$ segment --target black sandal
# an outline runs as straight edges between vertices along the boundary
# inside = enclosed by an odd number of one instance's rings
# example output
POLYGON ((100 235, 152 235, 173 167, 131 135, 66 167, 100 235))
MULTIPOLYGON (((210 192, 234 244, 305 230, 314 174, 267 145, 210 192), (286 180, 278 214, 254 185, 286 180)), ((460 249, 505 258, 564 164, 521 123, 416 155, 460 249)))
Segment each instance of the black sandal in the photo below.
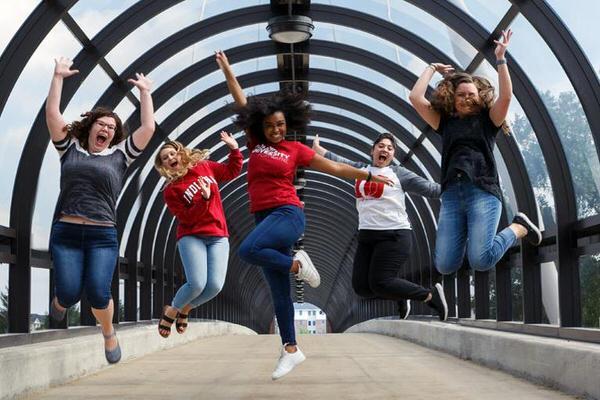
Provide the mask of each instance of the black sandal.
POLYGON ((176 321, 172 318, 166 315, 166 311, 168 306, 163 307, 163 313, 159 322, 158 328, 159 332, 159 335, 164 338, 168 338, 171 332, 171 327, 173 323, 176 321), (161 323, 163 321, 164 321, 170 324, 168 326, 161 323), (164 333, 160 331, 163 330, 168 332, 164 333))
POLYGON ((189 315, 180 313, 177 316, 176 329, 179 334, 181 334, 185 333, 186 330, 188 325, 187 320, 189 315), (179 319, 183 319, 187 321, 185 322, 179 322, 179 319))

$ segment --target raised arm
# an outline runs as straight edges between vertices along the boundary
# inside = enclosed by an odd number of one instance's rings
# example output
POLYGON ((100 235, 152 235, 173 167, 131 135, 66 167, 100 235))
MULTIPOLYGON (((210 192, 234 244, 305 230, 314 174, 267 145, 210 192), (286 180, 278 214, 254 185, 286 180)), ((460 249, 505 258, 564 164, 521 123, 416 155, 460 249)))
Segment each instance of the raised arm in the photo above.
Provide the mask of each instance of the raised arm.
POLYGON ((238 143, 232 135, 224 131, 223 130, 220 134, 221 141, 225 143, 230 150, 230 152, 226 163, 219 163, 215 162, 211 164, 215 177, 219 182, 233 179, 240 174, 243 164, 243 158, 239 149, 238 143))
POLYGON ((512 95, 512 84, 505 57, 505 53, 512 35, 512 30, 508 29, 507 31, 502 31, 502 41, 495 40, 496 45, 495 52, 498 71, 499 96, 489 111, 490 118, 495 126, 501 126, 505 120, 508 113, 509 108, 512 95))
POLYGON ((352 166, 356 168, 363 168, 369 165, 361 162, 355 162, 347 159, 327 150, 320 145, 319 135, 315 135, 315 137, 313 141, 312 148, 317 154, 322 156, 327 159, 335 162, 347 164, 352 166))
POLYGON ((155 130, 154 109, 151 95, 152 81, 143 74, 139 73, 136 73, 136 79, 129 79, 128 82, 131 83, 137 87, 140 93, 140 120, 142 125, 132 133, 132 139, 136 147, 141 150, 145 148, 153 136, 155 130))
POLYGON ((230 92, 233 97, 236 104, 241 107, 245 106, 247 104, 247 100, 245 95, 233 71, 225 54, 222 50, 220 50, 215 52, 216 61, 224 75, 226 79, 227 85, 230 92))
POLYGON ((393 167, 402 187, 405 192, 415 193, 430 198, 439 198, 441 194, 441 187, 438 183, 428 180, 401 166, 393 167))
POLYGON ((354 179, 369 180, 375 182, 384 183, 393 186, 393 180, 381 175, 371 175, 370 171, 358 169, 349 165, 333 161, 330 160, 316 153, 310 162, 309 166, 319 171, 343 178, 354 179))
POLYGON ((453 68, 449 65, 438 63, 430 63, 425 69, 414 85, 409 95, 409 100, 417 112, 429 126, 436 130, 438 129, 440 121, 440 114, 431 108, 431 104, 425 96, 430 81, 436 71, 445 74, 452 72, 453 68))
POLYGON ((65 57, 61 57, 55 60, 55 66, 45 107, 45 112, 46 120, 52 142, 58 142, 64 139, 68 135, 64 128, 67 124, 60 110, 60 104, 64 78, 67 78, 80 72, 77 70, 71 69, 72 61, 65 57))

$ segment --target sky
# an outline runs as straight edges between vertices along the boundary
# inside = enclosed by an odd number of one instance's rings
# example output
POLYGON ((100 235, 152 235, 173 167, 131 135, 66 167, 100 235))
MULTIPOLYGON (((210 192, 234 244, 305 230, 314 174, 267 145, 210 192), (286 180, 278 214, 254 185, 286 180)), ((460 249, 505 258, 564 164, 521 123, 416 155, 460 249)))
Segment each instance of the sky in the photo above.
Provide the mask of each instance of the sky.
MULTIPOLYGON (((12 188, 20 154, 31 126, 44 101, 52 72, 54 58, 63 55, 74 58, 82 48, 63 24, 59 23, 42 43, 23 71, 0 117, 0 185, 5 188, 0 193, 0 225, 8 226, 12 188)), ((120 73, 136 58, 163 39, 187 26, 229 9, 258 4, 268 4, 268 0, 187 0, 149 21, 116 46, 105 58, 120 73)), ((369 13, 408 29, 454 57, 458 64, 468 63, 475 51, 454 33, 421 10, 401 0, 367 0, 359 2, 348 0, 313 0, 313 3, 333 4, 369 13)), ((554 93, 571 90, 571 85, 547 46, 524 18, 518 17, 512 26, 515 33, 509 50, 529 75, 540 91, 548 90, 554 93)), ((245 27, 221 34, 182 51, 150 73, 156 88, 188 65, 211 55, 215 49, 225 49, 253 41, 268 39, 264 24, 245 27)), ((548 0, 549 4, 559 13, 583 47, 596 71, 600 71, 600 47, 596 44, 600 29, 594 18, 600 15, 600 3, 595 0, 580 0, 576 8, 565 0, 548 0)), ((314 38, 342 42, 367 49, 400 64, 418 74, 429 60, 421 60, 399 47, 354 29, 316 22, 314 38)), ((44 159, 33 222, 32 243, 35 248, 47 249, 51 216, 58 193, 59 163, 57 153, 50 147, 44 159)), ((135 0, 80 0, 69 12, 89 37, 93 37, 112 19, 133 4, 135 0)), ((0 54, 39 1, 34 0, 0 1, 0 54)), ((90 108, 110 84, 110 79, 98 67, 85 81, 65 111, 66 120, 77 118, 81 112, 90 108)), ((467 11, 487 29, 492 29, 509 7, 508 0, 450 0, 467 11)), ((370 80, 406 97, 406 88, 376 72, 349 62, 314 56, 311 65, 361 76, 370 75, 370 80)), ((200 78, 155 112, 158 123, 188 99, 221 79, 219 73, 200 78)), ((33 270, 32 277, 32 312, 42 313, 47 311, 48 285, 48 271, 33 270)), ((275 56, 234 65, 237 74, 275 67, 275 56)), ((222 99, 195 113, 171 134, 172 138, 213 109, 224 104, 228 99, 222 99)), ((135 110, 126 99, 115 110, 126 118, 135 110)), ((0 264, 0 290, 7 285, 7 266, 0 264)), ((395 115, 409 130, 413 128, 401 115, 395 115)), ((258 92, 269 89, 265 86, 253 89, 258 92)), ((345 94, 344 88, 328 88, 345 94)), ((370 99, 381 110, 386 107, 370 99)))

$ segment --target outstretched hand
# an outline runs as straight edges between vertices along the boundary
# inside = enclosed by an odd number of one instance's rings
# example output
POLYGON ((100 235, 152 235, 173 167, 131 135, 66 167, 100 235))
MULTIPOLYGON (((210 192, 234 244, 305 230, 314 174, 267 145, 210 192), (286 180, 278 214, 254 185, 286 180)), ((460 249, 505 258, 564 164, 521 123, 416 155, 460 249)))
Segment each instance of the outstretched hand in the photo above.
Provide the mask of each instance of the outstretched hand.
POLYGON ((501 40, 494 40, 496 47, 494 52, 497 60, 504 59, 506 51, 513 33, 511 29, 507 29, 509 30, 503 30, 501 40))
POLYGON ((62 57, 55 59, 55 65, 54 74, 62 77, 66 78, 79 73, 79 70, 71 69, 73 62, 68 58, 60 56, 62 57))
POLYGON ((394 186, 394 181, 391 179, 383 175, 372 175, 371 180, 372 182, 383 183, 389 186, 394 186))
POLYGON ((230 68, 230 65, 227 57, 224 52, 224 51, 220 50, 216 50, 218 51, 215 51, 215 58, 217 63, 222 71, 226 71, 225 70, 230 68))
POLYGON ((142 73, 136 73, 136 79, 131 78, 127 81, 132 84, 138 88, 140 92, 145 91, 143 90, 149 91, 151 90, 153 83, 153 81, 142 73))
POLYGON ((220 134, 221 141, 225 143, 231 150, 237 149, 240 147, 239 146, 236 140, 233 136, 233 135, 225 131, 221 131, 220 134))
POLYGON ((451 65, 439 63, 431 63, 430 65, 436 70, 434 71, 439 73, 443 76, 453 73, 455 69, 451 65))
POLYGON ((321 146, 320 147, 320 142, 318 134, 316 134, 313 140, 312 149, 318 154, 322 156, 324 156, 327 151, 326 149, 321 146))

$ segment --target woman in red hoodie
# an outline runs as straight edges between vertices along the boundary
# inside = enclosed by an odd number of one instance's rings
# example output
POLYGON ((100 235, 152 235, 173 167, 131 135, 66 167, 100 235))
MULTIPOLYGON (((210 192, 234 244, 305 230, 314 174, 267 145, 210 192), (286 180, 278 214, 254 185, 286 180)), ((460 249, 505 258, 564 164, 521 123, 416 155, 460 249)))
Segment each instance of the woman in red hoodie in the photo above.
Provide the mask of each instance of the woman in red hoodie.
POLYGON ((155 159, 155 168, 167 181, 164 191, 164 199, 168 208, 178 221, 177 234, 177 244, 184 268, 187 282, 178 289, 171 305, 165 305, 159 327, 159 334, 165 338, 169 336, 172 323, 177 319, 176 328, 178 333, 183 333, 187 327, 188 314, 190 310, 213 299, 222 289, 226 275, 229 252, 228 231, 218 186, 219 182, 230 180, 239 175, 242 167, 243 159, 235 139, 229 133, 221 132, 221 139, 230 149, 228 163, 219 163, 208 160, 208 150, 190 149, 175 141, 165 143, 160 149, 155 159))

